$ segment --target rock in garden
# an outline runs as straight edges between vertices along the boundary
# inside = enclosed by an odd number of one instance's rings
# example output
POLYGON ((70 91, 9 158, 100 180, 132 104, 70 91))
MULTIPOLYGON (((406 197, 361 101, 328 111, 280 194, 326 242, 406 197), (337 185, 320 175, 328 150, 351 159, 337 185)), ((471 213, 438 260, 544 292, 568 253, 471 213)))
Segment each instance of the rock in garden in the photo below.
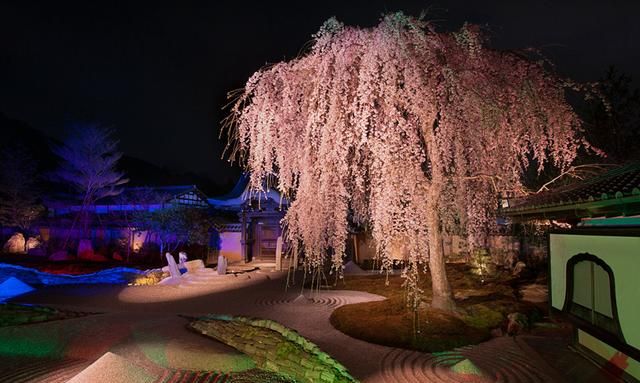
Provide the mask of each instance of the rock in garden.
POLYGON ((5 244, 3 248, 4 252, 13 254, 20 253, 25 253, 25 239, 22 233, 14 233, 5 244))
POLYGON ((516 313, 511 313, 507 315, 508 324, 507 325, 507 334, 511 336, 515 336, 523 332, 528 326, 528 320, 527 316, 521 313, 515 312, 516 313))
POLYGON ((26 247, 27 251, 37 248, 41 246, 41 243, 39 239, 35 237, 31 237, 27 240, 26 247))
POLYGON ((512 274, 514 276, 520 276, 525 269, 526 269, 526 265, 524 262, 520 261, 518 262, 517 262, 513 269, 512 274))

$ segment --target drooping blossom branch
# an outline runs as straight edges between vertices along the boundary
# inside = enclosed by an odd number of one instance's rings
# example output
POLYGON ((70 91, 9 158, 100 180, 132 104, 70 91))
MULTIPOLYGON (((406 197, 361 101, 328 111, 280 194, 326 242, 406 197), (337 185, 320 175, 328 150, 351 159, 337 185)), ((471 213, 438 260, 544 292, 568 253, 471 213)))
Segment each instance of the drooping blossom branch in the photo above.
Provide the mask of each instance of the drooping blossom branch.
POLYGON ((397 13, 385 16, 375 28, 347 27, 330 18, 315 36, 310 51, 297 58, 261 69, 248 80, 243 92, 236 95, 227 123, 231 151, 251 172, 251 187, 260 190, 266 177, 277 176, 277 188, 292 199, 284 221, 292 249, 303 248, 308 264, 321 268, 328 256, 335 272, 341 273, 349 220, 369 226, 384 268, 390 268, 391 250, 400 244, 406 255, 408 284, 417 288, 418 265, 428 260, 432 278, 434 307, 453 308, 452 294, 444 270, 441 234, 461 227, 473 248, 486 246, 487 229, 495 223, 496 191, 521 188, 522 173, 534 160, 540 171, 550 163, 565 171, 571 165, 580 147, 590 147, 581 135, 581 121, 565 100, 565 84, 540 63, 527 60, 518 54, 487 49, 485 37, 477 27, 466 25, 457 33, 438 33, 426 22, 397 13))

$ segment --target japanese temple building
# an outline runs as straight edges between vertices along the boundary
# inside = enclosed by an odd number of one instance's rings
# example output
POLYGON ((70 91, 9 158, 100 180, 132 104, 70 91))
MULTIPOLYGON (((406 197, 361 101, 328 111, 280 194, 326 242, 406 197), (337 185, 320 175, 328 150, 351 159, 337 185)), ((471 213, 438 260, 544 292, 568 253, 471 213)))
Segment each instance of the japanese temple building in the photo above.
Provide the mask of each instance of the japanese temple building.
MULTIPOLYGON (((204 193, 194 185, 179 185, 177 186, 130 187, 124 187, 122 193, 114 197, 107 197, 90 206, 84 208, 86 212, 94 217, 90 235, 91 239, 95 240, 106 241, 129 237, 129 224, 126 218, 128 213, 136 211, 147 211, 152 212, 176 205, 193 208, 204 209, 211 208, 204 193)), ((63 194, 45 196, 43 203, 47 209, 47 216, 38 223, 38 232, 44 241, 57 237, 61 238, 70 232, 72 238, 80 238, 83 234, 80 229, 70 230, 74 216, 83 208, 79 200, 72 195, 63 194)), ((136 238, 132 247, 139 247, 141 241, 145 240, 146 236, 136 238)))
MULTIPOLYGON (((211 246, 207 261, 211 263, 217 262, 217 255, 223 255, 231 262, 253 262, 268 263, 275 262, 278 239, 282 235, 281 222, 289 202, 281 197, 278 192, 268 187, 262 194, 249 191, 249 175, 242 175, 233 189, 225 195, 209 198, 194 185, 139 187, 126 187, 119 196, 105 198, 85 209, 97 219, 91 221, 98 225, 90 230, 91 239, 103 242, 131 237, 133 251, 137 251, 145 241, 154 240, 144 232, 132 237, 129 232, 131 229, 124 218, 127 212, 138 211, 154 211, 177 205, 208 210, 216 223, 218 240, 216 246, 211 246)), ((51 237, 63 237, 67 231, 74 216, 82 207, 73 196, 61 195, 47 196, 45 203, 49 215, 38 226, 41 237, 46 241, 51 237)), ((76 228, 73 237, 78 237, 82 235, 80 230, 76 228)))
POLYGON ((222 196, 208 199, 208 203, 216 209, 234 212, 239 219, 220 225, 220 255, 224 255, 231 261, 238 261, 268 263, 275 262, 278 237, 282 237, 282 230, 280 222, 284 216, 288 203, 278 192, 271 188, 266 188, 266 192, 260 193, 251 193, 249 186, 249 177, 245 174, 239 180, 231 192, 222 196))
POLYGON ((591 179, 556 190, 509 202, 509 206, 501 212, 515 221, 546 219, 569 223, 572 229, 551 231, 548 238, 549 272, 549 302, 552 313, 565 316, 575 325, 575 347, 587 357, 619 373, 628 381, 640 381, 640 164, 633 164, 610 171, 591 179))

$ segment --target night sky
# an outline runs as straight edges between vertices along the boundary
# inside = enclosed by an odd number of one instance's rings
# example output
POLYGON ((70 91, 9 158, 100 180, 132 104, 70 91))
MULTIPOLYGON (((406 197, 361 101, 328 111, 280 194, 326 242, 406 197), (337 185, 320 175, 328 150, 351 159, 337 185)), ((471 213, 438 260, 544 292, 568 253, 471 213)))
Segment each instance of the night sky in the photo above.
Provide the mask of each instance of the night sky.
POLYGON ((580 81, 598 80, 611 64, 633 77, 636 87, 640 78, 640 22, 640 1, 577 1, 560 4, 556 1, 343 1, 254 2, 232 1, 219 4, 213 1, 196 3, 179 2, 180 6, 160 6, 158 2, 55 2, 3 1, 0 5, 0 112, 13 119, 21 120, 55 138, 63 137, 65 124, 94 120, 114 127, 125 154, 177 170, 204 174, 222 184, 236 177, 239 172, 220 159, 223 143, 218 140, 219 122, 225 115, 222 109, 228 91, 241 87, 249 76, 264 64, 294 57, 328 17, 335 16, 346 24, 369 26, 376 24, 382 13, 399 10, 417 16, 423 8, 441 30, 455 30, 465 21, 489 25, 493 47, 503 49, 535 47, 556 63, 560 73, 580 81))

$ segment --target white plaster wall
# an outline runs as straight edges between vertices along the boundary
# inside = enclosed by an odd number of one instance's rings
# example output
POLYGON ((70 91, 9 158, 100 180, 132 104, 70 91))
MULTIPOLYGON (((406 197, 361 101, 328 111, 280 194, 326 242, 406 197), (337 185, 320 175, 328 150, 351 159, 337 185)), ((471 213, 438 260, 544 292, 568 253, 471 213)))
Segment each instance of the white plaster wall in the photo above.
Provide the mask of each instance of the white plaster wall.
POLYGON ((241 232, 221 232, 220 235, 220 249, 219 254, 225 256, 230 262, 235 261, 242 261, 241 238, 241 232))

